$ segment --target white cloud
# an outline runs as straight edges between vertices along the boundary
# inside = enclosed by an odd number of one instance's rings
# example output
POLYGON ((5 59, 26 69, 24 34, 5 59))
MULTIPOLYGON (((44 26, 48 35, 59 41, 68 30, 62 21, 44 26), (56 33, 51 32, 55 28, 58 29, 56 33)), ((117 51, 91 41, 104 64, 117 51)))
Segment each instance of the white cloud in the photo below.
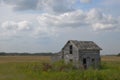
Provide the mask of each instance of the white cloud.
POLYGON ((95 9, 92 9, 88 11, 86 15, 88 20, 90 19, 91 20, 95 22, 95 21, 99 21, 99 20, 103 19, 103 12, 102 14, 99 10, 95 9))
POLYGON ((18 25, 18 30, 29 30, 31 26, 31 23, 27 21, 21 21, 23 22, 19 22, 18 25))
POLYGON ((111 30, 116 28, 118 26, 115 26, 112 24, 98 23, 96 23, 92 25, 94 30, 111 30))
POLYGON ((3 37, 17 37, 15 36, 19 37, 17 36, 22 37, 34 37, 35 38, 40 37, 38 38, 43 37, 41 38, 45 37, 49 37, 57 35, 58 34, 55 34, 56 31, 54 27, 51 27, 53 28, 46 26, 48 27, 43 26, 37 22, 36 21, 37 25, 34 25, 34 23, 27 21, 21 21, 17 22, 13 21, 6 21, 2 23, 0 29, 0 36, 3 37))
POLYGON ((30 27, 30 22, 26 21, 17 22, 11 21, 5 21, 7 22, 3 22, 1 27, 6 30, 17 30, 15 31, 20 30, 26 30, 30 29, 31 25, 30 27))
POLYGON ((42 26, 57 27, 79 27, 83 25, 86 25, 85 18, 86 16, 83 11, 79 10, 77 10, 75 11, 66 13, 59 15, 45 14, 40 15, 38 18, 39 22, 42 26))
POLYGON ((0 30, 0 36, 3 37, 9 37, 13 36, 11 37, 16 36, 25 36, 25 35, 29 36, 30 32, 29 33, 31 26, 32 26, 30 22, 26 21, 21 21, 17 22, 11 21, 5 21, 7 22, 3 22, 1 25, 0 30))
POLYGON ((110 15, 105 15, 107 14, 102 13, 99 11, 95 9, 93 9, 89 11, 87 15, 88 16, 87 19, 88 23, 90 23, 92 27, 95 31, 98 30, 102 30, 100 31, 105 30, 114 30, 119 29, 119 27, 120 23, 119 25, 120 21, 119 20, 110 15))
POLYGON ((36 20, 36 22, 34 21, 29 21, 25 20, 16 22, 14 21, 6 21, 1 24, 0 31, 0 36, 20 36, 25 37, 26 34, 26 36, 35 37, 50 37, 54 36, 54 37, 60 34, 61 34, 62 31, 60 30, 66 29, 70 29, 72 32, 72 29, 75 29, 81 27, 88 27, 94 30, 94 31, 98 31, 113 30, 119 30, 120 23, 120 19, 119 18, 117 19, 110 15, 107 15, 103 13, 98 10, 94 9, 92 9, 86 12, 81 10, 71 11, 73 12, 67 12, 62 14, 56 15, 44 13, 39 15, 36 20))
POLYGON ((59 15, 43 14, 38 17, 39 22, 41 25, 47 27, 45 26, 50 27, 62 27, 60 28, 67 27, 73 27, 71 28, 82 27, 87 26, 93 28, 95 30, 112 30, 119 29, 119 25, 120 21, 117 19, 116 19, 110 15, 107 15, 103 13, 98 10, 94 9, 89 10, 91 11, 85 12, 81 10, 77 10, 72 12, 69 12, 59 15))

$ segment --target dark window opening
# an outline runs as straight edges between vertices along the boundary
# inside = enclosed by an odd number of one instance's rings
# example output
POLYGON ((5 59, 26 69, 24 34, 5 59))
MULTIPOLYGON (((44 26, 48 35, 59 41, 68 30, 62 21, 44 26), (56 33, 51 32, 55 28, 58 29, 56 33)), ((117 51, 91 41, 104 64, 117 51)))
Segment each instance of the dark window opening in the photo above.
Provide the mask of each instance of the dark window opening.
POLYGON ((72 48, 73 48, 71 44, 69 48, 70 54, 72 54, 72 48))
POLYGON ((87 63, 86 65, 87 61, 86 63, 86 58, 83 58, 83 66, 85 70, 87 67, 87 63))
POLYGON ((72 50, 70 50, 70 54, 72 54, 72 50))
POLYGON ((70 45, 70 50, 72 50, 72 45, 70 45))
POLYGON ((86 64, 86 58, 83 59, 83 64, 86 64))
POLYGON ((96 59, 92 59, 92 62, 96 61, 94 60, 96 59))

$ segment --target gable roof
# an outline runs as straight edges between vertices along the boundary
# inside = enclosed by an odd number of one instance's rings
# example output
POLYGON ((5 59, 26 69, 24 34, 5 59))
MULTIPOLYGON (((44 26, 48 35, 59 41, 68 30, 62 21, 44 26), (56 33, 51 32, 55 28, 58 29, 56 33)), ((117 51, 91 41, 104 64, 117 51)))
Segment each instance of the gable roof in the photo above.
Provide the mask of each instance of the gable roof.
POLYGON ((92 41, 82 41, 72 40, 67 41, 70 42, 74 44, 79 50, 102 50, 97 44, 92 41))

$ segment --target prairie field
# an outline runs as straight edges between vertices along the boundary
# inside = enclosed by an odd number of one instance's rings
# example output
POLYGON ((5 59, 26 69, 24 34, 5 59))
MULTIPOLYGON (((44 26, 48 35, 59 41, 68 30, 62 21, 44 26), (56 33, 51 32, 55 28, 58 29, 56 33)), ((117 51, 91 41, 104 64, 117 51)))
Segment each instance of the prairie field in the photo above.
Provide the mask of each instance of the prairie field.
POLYGON ((12 63, 17 62, 15 63, 20 62, 46 62, 50 61, 50 56, 0 56, 0 63, 12 63))
POLYGON ((119 57, 117 56, 103 56, 101 57, 102 61, 108 61, 106 62, 111 61, 120 62, 120 55, 119 57))
POLYGON ((84 70, 80 69, 82 70, 75 69, 71 64, 67 65, 61 62, 55 63, 51 63, 50 58, 50 56, 0 56, 0 80, 120 80, 120 57, 114 56, 102 56, 101 60, 101 68, 97 70, 92 69, 84 70))

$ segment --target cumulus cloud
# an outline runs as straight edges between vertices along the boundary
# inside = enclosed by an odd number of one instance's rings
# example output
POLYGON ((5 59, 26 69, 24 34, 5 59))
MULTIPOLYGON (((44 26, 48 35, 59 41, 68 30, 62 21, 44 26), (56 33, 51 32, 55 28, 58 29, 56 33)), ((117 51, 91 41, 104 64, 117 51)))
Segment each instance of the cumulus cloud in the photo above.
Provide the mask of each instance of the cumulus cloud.
POLYGON ((4 3, 8 4, 13 6, 14 10, 38 10, 50 12, 55 13, 64 13, 65 12, 75 10, 72 8, 72 4, 75 3, 73 2, 77 0, 4 0, 4 3))
POLYGON ((60 15, 45 14, 43 14, 39 16, 38 15, 38 19, 39 23, 43 26, 56 27, 79 27, 83 25, 84 25, 88 24, 85 22, 85 18, 86 16, 83 11, 79 10, 75 10, 77 11, 65 13, 60 15))
POLYGON ((107 15, 95 9, 91 9, 87 14, 88 17, 87 18, 88 23, 90 24, 95 31, 98 30, 114 30, 119 29, 119 25, 120 21, 112 16, 111 15, 107 15))
POLYGON ((81 3, 89 3, 93 0, 80 0, 81 3))
POLYGON ((107 18, 104 18, 106 19, 98 22, 98 20, 96 23, 92 24, 93 31, 94 29, 95 31, 98 30, 104 31, 108 30, 112 30, 110 31, 115 30, 119 30, 119 27, 120 23, 119 25, 120 21, 112 19, 111 20, 108 16, 107 18))
POLYGON ((27 21, 21 21, 17 22, 13 21, 6 21, 2 23, 0 29, 0 36, 3 37, 11 37, 12 36, 17 37, 15 36, 19 37, 17 36, 22 37, 49 37, 54 35, 55 36, 56 35, 55 32, 56 31, 54 27, 51 27, 53 28, 46 26, 48 27, 44 26, 43 26, 37 22, 36 21, 37 25, 35 27, 34 23, 27 21))
POLYGON ((96 9, 92 9, 86 12, 82 10, 78 10, 57 15, 45 13, 39 15, 37 18, 35 23, 33 23, 29 21, 21 21, 17 22, 13 21, 7 21, 2 23, 0 29, 0 34, 1 32, 0 37, 1 35, 8 36, 23 36, 27 35, 25 36, 38 37, 48 37, 55 36, 59 35, 59 34, 61 30, 69 28, 70 29, 75 29, 81 27, 88 27, 94 30, 95 31, 100 31, 115 30, 119 30, 120 28, 119 29, 120 23, 120 18, 117 19, 110 15, 107 15, 96 9))
POLYGON ((6 37, 15 36, 23 36, 29 34, 28 32, 29 32, 31 27, 31 23, 27 21, 13 22, 15 21, 6 21, 2 23, 0 29, 0 36, 6 37))
POLYGON ((26 30, 30 29, 30 22, 26 21, 17 22, 11 21, 7 21, 2 23, 2 28, 6 30, 26 30))
POLYGON ((118 26, 115 26, 112 24, 100 23, 96 23, 92 25, 94 30, 111 30, 116 28, 118 26))
POLYGON ((117 29, 120 22, 118 19, 116 19, 110 15, 106 15, 98 10, 94 9, 89 10, 91 11, 85 12, 81 10, 77 10, 72 12, 68 12, 63 14, 57 15, 47 14, 43 14, 38 17, 38 19, 39 23, 43 26, 52 27, 71 27, 73 28, 78 27, 82 27, 86 26, 90 27, 94 30, 96 31, 97 30, 112 30, 117 29))

